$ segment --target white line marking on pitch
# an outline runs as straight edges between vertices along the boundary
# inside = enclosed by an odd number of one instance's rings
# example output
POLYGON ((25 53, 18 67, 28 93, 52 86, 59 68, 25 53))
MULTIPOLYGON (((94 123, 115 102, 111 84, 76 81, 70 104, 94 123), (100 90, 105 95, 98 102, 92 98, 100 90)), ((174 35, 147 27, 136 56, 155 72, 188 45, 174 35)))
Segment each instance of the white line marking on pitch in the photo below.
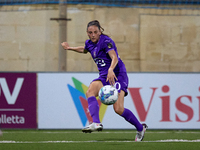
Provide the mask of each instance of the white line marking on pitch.
MULTIPOLYGON (((73 132, 67 131, 61 132, 63 131, 58 132, 54 131, 56 132, 52 131, 36 131, 38 132, 32 131, 31 132, 27 131, 22 132, 20 131, 10 131, 12 132, 7 131, 3 131, 3 133, 10 134, 17 133, 18 135, 18 133, 22 134, 26 133, 24 134, 30 133, 37 134, 41 133, 48 134, 59 134, 57 133, 62 134, 70 134, 74 133, 78 134, 76 133, 84 134, 84 133, 80 131, 81 132, 73 132)), ((92 134, 111 134, 109 133, 118 134, 118 133, 121 134, 128 133, 133 134, 131 133, 136 133, 136 131, 132 131, 128 132, 127 131, 123 132, 108 132, 105 131, 101 132, 92 132, 92 134)), ((157 132, 147 131, 146 134, 152 134, 150 133, 156 134, 171 133, 173 133, 169 131, 170 132, 165 131, 157 132)), ((184 132, 180 131, 176 131, 178 132, 173 132, 174 133, 185 133, 189 134, 193 133, 196 134, 200 134, 200 132, 194 132, 196 131, 192 132, 186 131, 187 132, 182 131, 184 132)))
MULTIPOLYGON (((0 141, 0 143, 17 143, 15 144, 20 143, 18 144, 23 143, 98 143, 96 142, 103 143, 116 143, 114 142, 121 143, 125 143, 136 142, 134 141, 0 141)), ((164 142, 162 143, 169 142, 200 142, 200 139, 195 140, 191 140, 177 139, 167 139, 169 140, 164 140, 148 141, 143 141, 141 142, 146 142, 159 143, 160 141, 160 143, 164 142)))

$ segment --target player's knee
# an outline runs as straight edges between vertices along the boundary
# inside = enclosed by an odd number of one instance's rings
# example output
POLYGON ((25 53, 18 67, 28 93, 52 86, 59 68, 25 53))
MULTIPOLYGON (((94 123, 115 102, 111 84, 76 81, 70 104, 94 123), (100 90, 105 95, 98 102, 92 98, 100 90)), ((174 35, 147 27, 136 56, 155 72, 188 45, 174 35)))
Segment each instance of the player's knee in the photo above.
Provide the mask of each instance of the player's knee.
POLYGON ((97 96, 94 91, 95 90, 91 90, 90 87, 86 92, 86 97, 88 98, 92 96, 96 96, 95 97, 97 96))
POLYGON ((86 96, 87 98, 91 96, 91 90, 88 89, 86 92, 86 96))

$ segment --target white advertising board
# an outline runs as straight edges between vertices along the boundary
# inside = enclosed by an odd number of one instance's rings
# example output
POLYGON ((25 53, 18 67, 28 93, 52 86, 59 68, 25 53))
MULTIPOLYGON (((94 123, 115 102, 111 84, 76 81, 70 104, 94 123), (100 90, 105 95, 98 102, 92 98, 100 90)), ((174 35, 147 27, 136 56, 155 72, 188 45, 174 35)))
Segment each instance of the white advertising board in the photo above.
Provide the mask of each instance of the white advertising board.
MULTIPOLYGON (((200 74, 184 73, 128 73, 129 79, 129 83, 128 96, 125 97, 125 102, 124 106, 132 111, 142 124, 144 121, 149 127, 151 129, 200 129, 200 74)), ((38 129, 80 129, 88 125, 91 120, 91 118, 88 113, 87 104, 85 93, 91 81, 98 77, 98 73, 38 73, 38 129)), ((130 129, 134 127, 127 122, 120 116, 116 114, 111 106, 107 106, 103 104, 100 104, 100 117, 105 129, 130 129)))

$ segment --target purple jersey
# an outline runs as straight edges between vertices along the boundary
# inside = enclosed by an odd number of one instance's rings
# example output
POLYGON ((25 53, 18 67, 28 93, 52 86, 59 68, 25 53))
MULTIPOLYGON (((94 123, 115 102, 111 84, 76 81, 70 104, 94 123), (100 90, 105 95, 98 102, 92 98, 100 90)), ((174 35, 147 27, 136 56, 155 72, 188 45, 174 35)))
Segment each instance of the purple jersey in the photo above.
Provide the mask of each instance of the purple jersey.
POLYGON ((86 40, 85 45, 85 49, 89 52, 90 52, 93 59, 97 65, 99 72, 100 75, 106 75, 111 64, 112 59, 110 57, 108 53, 111 50, 115 50, 116 54, 118 58, 118 63, 115 68, 114 71, 116 73, 126 72, 126 69, 124 64, 120 58, 118 54, 117 49, 114 42, 111 38, 107 36, 102 34, 101 36, 100 34, 100 38, 97 44, 94 43, 90 40, 86 40))

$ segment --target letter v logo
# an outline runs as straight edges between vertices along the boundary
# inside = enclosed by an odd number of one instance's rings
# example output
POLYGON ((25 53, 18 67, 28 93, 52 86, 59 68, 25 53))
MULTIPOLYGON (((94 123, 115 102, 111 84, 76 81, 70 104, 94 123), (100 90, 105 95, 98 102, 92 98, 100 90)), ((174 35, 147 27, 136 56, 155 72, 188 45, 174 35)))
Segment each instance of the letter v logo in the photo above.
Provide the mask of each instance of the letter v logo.
MULTIPOLYGON (((17 98, 21 89, 24 79, 25 78, 18 78, 15 85, 12 94, 10 91, 7 83, 5 78, 0 78, 0 83, 1 87, 6 99, 7 103, 11 105, 15 104, 17 98)), ((0 91, 1 92, 1 88, 0 91)), ((1 93, 0 94, 1 97, 1 93)))
POLYGON ((129 88, 130 93, 134 104, 136 108, 138 115, 141 121, 145 121, 151 104, 156 90, 158 88, 151 88, 153 91, 152 96, 151 96, 149 104, 147 110, 145 109, 143 101, 140 94, 140 89, 142 88, 129 88))

